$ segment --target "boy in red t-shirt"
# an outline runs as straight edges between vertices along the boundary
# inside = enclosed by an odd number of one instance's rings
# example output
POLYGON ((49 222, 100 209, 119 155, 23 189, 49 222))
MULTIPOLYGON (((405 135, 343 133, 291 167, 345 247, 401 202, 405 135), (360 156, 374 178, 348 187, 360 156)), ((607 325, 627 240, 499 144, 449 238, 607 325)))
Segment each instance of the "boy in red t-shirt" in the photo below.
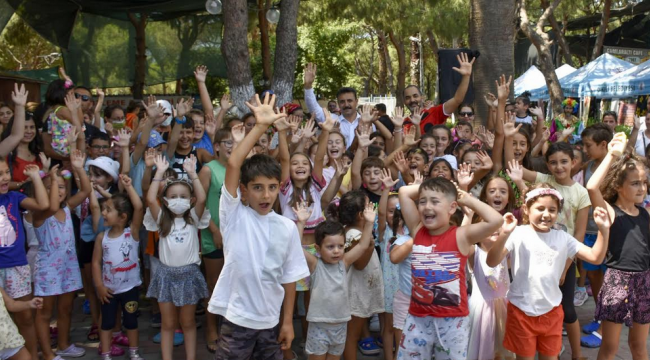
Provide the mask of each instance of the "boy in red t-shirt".
POLYGON ((396 259, 391 253, 391 260, 397 263, 411 255, 412 287, 411 302, 398 353, 398 359, 431 359, 432 355, 437 359, 466 359, 469 336, 469 326, 466 281, 466 266, 467 256, 472 246, 491 235, 501 227, 503 219, 499 213, 488 205, 460 190, 449 180, 440 177, 428 179, 420 185, 402 186, 399 191, 399 197, 402 213, 410 234, 414 234, 414 239, 394 250, 396 259), (450 219, 460 205, 474 211, 483 221, 478 223, 460 227, 450 226, 450 219))

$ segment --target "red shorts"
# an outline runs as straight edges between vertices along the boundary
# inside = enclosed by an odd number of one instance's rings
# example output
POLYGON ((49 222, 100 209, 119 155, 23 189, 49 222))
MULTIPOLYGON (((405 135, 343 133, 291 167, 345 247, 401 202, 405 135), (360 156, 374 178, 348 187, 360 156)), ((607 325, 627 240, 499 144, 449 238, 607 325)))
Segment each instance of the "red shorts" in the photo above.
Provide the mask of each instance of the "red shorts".
POLYGON ((534 357, 538 351, 541 355, 550 356, 555 356, 559 355, 562 345, 562 325, 564 314, 561 306, 557 306, 547 313, 543 315, 535 317, 529 316, 512 304, 508 303, 507 311, 506 330, 503 346, 517 355, 527 357, 534 357))

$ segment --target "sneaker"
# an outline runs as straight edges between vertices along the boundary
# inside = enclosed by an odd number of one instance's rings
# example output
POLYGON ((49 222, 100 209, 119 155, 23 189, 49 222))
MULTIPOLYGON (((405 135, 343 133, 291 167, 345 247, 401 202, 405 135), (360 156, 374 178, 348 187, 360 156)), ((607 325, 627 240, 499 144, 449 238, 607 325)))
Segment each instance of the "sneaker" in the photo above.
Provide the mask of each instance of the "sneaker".
POLYGON ((586 292, 587 290, 588 295, 593 297, 593 292, 591 287, 589 283, 586 287, 586 292))
POLYGON ((587 300, 589 296, 588 295, 586 291, 578 290, 576 290, 574 294, 574 306, 579 307, 583 305, 587 300))
POLYGON ((137 348, 133 348, 135 349, 129 349, 129 356, 130 360, 144 360, 139 354, 139 349, 137 348))
POLYGON ((86 299, 83 303, 82 307, 83 313, 83 314, 88 315, 92 314, 91 313, 90 308, 90 304, 88 299, 86 299))
MULTIPOLYGON (((173 346, 179 346, 183 344, 184 342, 184 336, 181 330, 176 330, 174 334, 174 341, 173 346)), ((161 343, 161 333, 159 332, 154 336, 153 341, 154 343, 159 344, 161 343)))
POLYGON ((379 355, 381 351, 379 347, 376 343, 374 338, 372 337, 367 337, 369 338, 362 339, 358 344, 359 351, 365 356, 375 356, 379 355))
POLYGON ((376 314, 372 316, 370 320, 369 329, 372 332, 379 332, 380 330, 380 324, 379 319, 377 314, 376 314))
POLYGON ((588 335, 586 335, 581 337, 581 346, 589 348, 597 348, 601 346, 602 340, 602 335, 595 331, 588 335))
POLYGON ((73 343, 68 348, 64 350, 60 350, 56 351, 56 355, 63 357, 71 357, 75 358, 84 356, 86 352, 83 348, 76 347, 73 343))
POLYGON ((583 326, 582 328, 582 332, 589 335, 596 331, 597 331, 600 326, 600 321, 598 321, 594 319, 589 323, 583 326))
POLYGON ((129 346, 129 342, 128 338, 125 334, 120 332, 118 335, 114 335, 112 339, 112 344, 117 345, 125 346, 129 346))
MULTIPOLYGON (((113 344, 111 344, 110 349, 110 356, 113 357, 119 357, 124 355, 125 354, 125 350, 122 348, 113 344)), ((101 355, 101 342, 98 347, 97 353, 101 355)))
POLYGON ((161 314, 159 313, 155 314, 152 314, 151 317, 151 327, 156 328, 160 328, 161 326, 161 314))

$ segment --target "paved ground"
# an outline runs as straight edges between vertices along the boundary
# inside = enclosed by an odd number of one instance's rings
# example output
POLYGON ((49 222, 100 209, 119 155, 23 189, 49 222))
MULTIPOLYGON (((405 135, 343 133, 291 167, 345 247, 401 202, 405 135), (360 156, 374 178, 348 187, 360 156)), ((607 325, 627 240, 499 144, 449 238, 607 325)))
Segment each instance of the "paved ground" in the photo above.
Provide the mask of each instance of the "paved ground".
MULTIPOLYGON (((83 315, 81 307, 83 298, 78 298, 75 302, 75 307, 73 312, 72 337, 76 344, 87 348, 87 355, 82 359, 99 359, 97 352, 97 343, 88 343, 86 340, 86 334, 88 330, 90 319, 89 315, 83 315)), ((141 355, 147 360, 157 360, 161 358, 159 345, 152 342, 152 338, 159 331, 150 327, 150 312, 144 303, 142 309, 142 314, 139 319, 139 323, 141 338, 141 355)), ((590 297, 585 305, 577 309, 580 322, 584 324, 592 318, 595 306, 593 299, 590 297)), ((211 359, 212 355, 207 351, 203 334, 203 326, 199 330, 197 349, 197 359, 211 359)), ((627 360, 632 359, 627 343, 627 328, 624 328, 621 338, 619 351, 616 359, 623 359, 627 360)), ((301 338, 300 323, 295 322, 296 339, 293 344, 294 349, 298 354, 300 359, 306 359, 299 345, 302 341, 301 338)), ((582 355, 590 359, 596 359, 598 349, 592 349, 582 348, 582 355)), ((567 350, 560 358, 560 360, 571 359, 570 350, 567 337, 564 337, 564 344, 567 350)), ((185 355, 183 346, 179 346, 174 349, 174 358, 179 359, 183 359, 185 355)), ((364 357, 359 354, 359 359, 383 359, 383 355, 374 357, 364 357)), ((198 322, 204 322, 204 316, 197 317, 198 322)))

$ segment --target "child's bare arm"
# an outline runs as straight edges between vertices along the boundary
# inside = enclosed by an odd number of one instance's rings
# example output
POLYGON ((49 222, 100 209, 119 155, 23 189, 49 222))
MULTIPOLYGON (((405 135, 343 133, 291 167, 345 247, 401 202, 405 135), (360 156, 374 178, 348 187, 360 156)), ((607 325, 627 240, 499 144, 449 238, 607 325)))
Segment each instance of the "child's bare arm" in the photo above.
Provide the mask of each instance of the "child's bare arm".
POLYGON ((321 197, 321 201, 320 206, 323 211, 326 209, 341 187, 343 177, 347 174, 349 167, 345 164, 338 158, 335 162, 335 167, 336 171, 334 176, 323 193, 321 197))
POLYGON ((508 213, 503 216, 505 221, 502 230, 497 239, 488 253, 486 261, 487 265, 491 267, 495 267, 499 265, 503 260, 509 251, 505 248, 506 242, 512 232, 516 227, 517 221, 511 213, 508 213))
MULTIPOLYGON (((344 256, 344 261, 347 269, 352 264, 358 265, 356 263, 365 253, 367 254, 369 247, 373 252, 374 250, 372 242, 373 237, 372 234, 374 222, 377 214, 372 203, 368 203, 363 213, 365 223, 361 238, 358 244, 348 251, 344 256)), ((363 267, 367 266, 367 261, 363 267)), ((369 258, 372 254, 372 253, 371 251, 369 258)))
POLYGON ((8 311, 14 313, 18 313, 27 310, 38 309, 42 308, 42 298, 38 297, 32 299, 28 301, 19 301, 12 298, 7 295, 4 289, 0 288, 0 296, 2 296, 3 300, 8 311))
POLYGON ((484 203, 477 199, 472 197, 466 192, 459 190, 459 195, 458 204, 461 206, 466 206, 472 209, 484 221, 458 228, 456 235, 459 250, 462 254, 467 255, 471 247, 491 235, 500 228, 504 221, 502 215, 488 204, 484 203))
POLYGON ((401 186, 398 193, 402 213, 405 223, 408 228, 411 235, 415 236, 421 225, 420 216, 417 207, 416 201, 420 185, 416 183, 416 185, 401 186))
POLYGON ((83 168, 85 161, 86 156, 79 151, 80 150, 76 150, 71 153, 71 163, 73 168, 77 171, 80 183, 80 190, 76 194, 72 196, 68 199, 67 204, 71 209, 73 209, 82 203, 88 196, 92 190, 89 178, 83 168))
POLYGON ((144 212, 144 207, 139 195, 137 193, 132 185, 131 178, 124 174, 120 174, 120 179, 119 180, 128 195, 130 200, 133 207, 133 216, 131 222, 130 229, 131 227, 132 237, 136 240, 141 240, 139 237, 139 231, 141 227, 143 222, 144 212))
POLYGON ((23 137, 25 130, 25 108, 28 94, 23 83, 19 88, 17 82, 14 85, 14 90, 11 95, 13 101, 15 106, 14 117, 13 123, 10 135, 0 142, 0 157, 5 157, 17 147, 23 137))
POLYGON ((601 264, 604 260, 607 250, 610 233, 610 229, 612 222, 608 213, 603 207, 596 207, 593 212, 593 216, 599 231, 596 243, 590 248, 582 244, 579 244, 577 256, 583 260, 593 264, 601 264))
POLYGON ((403 244, 395 246, 390 252, 389 256, 392 263, 397 264, 401 263, 403 261, 411 254, 414 242, 413 237, 403 244))

